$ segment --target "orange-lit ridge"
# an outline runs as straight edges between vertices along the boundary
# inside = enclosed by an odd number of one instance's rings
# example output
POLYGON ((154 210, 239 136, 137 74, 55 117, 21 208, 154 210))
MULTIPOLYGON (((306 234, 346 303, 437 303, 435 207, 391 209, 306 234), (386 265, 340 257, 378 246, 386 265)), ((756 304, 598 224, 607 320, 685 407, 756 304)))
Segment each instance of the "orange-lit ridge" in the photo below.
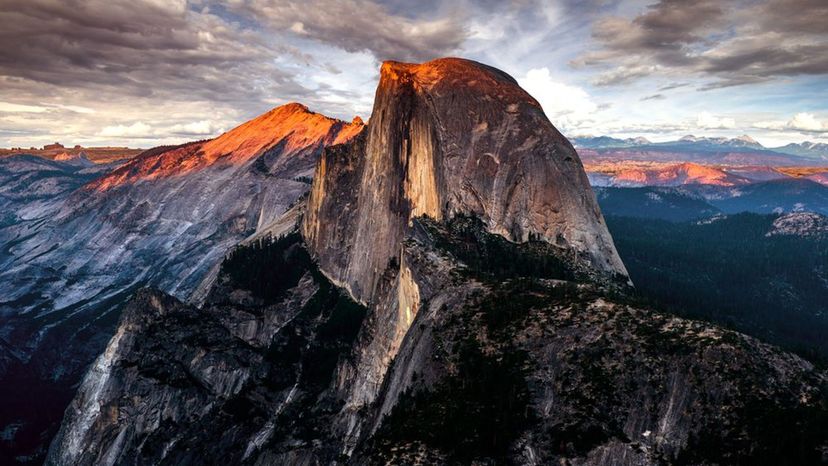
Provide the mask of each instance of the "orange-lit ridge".
POLYGON ((312 112, 304 104, 290 103, 271 110, 211 140, 186 144, 160 152, 152 150, 147 151, 108 175, 91 183, 87 187, 99 191, 104 191, 116 186, 141 180, 151 180, 183 174, 219 163, 231 165, 240 165, 264 153, 278 144, 282 145, 282 157, 290 157, 310 148, 343 143, 357 135, 365 125, 358 116, 350 123, 312 112))
POLYGON ((645 185, 662 185, 677 182, 681 184, 699 184, 725 186, 732 186, 741 184, 744 180, 737 176, 731 175, 721 168, 687 162, 683 163, 664 163, 620 161, 618 162, 586 163, 585 167, 588 172, 602 173, 612 176, 616 182, 635 183, 645 185))

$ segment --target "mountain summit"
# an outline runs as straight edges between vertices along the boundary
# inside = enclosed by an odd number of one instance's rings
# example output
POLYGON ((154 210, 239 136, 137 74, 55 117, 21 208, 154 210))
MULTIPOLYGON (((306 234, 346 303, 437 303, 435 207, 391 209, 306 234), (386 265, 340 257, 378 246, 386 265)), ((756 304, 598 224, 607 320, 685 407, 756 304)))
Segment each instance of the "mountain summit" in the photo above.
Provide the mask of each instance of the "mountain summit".
POLYGON ((290 103, 275 108, 211 140, 146 151, 110 174, 89 185, 92 190, 104 191, 123 184, 174 176, 203 169, 214 164, 240 165, 258 156, 268 159, 267 153, 277 148, 280 159, 276 164, 264 159, 269 171, 275 171, 287 164, 313 164, 316 160, 310 156, 324 146, 345 142, 361 131, 364 125, 361 119, 355 118, 353 122, 348 123, 310 111, 306 106, 298 103, 290 103))
POLYGON ((414 217, 425 216, 438 221, 461 215, 479 216, 489 231, 516 242, 539 238, 573 254, 579 263, 596 273, 626 275, 600 213, 577 153, 545 116, 539 104, 503 72, 470 60, 447 58, 420 64, 384 62, 367 135, 341 150, 328 152, 319 163, 303 231, 310 247, 319 257, 322 269, 349 286, 356 299, 371 301, 375 295, 376 281, 390 259, 398 256, 400 245, 414 217), (344 203, 352 207, 346 212, 339 207, 344 203), (351 249, 340 248, 342 242, 351 249))

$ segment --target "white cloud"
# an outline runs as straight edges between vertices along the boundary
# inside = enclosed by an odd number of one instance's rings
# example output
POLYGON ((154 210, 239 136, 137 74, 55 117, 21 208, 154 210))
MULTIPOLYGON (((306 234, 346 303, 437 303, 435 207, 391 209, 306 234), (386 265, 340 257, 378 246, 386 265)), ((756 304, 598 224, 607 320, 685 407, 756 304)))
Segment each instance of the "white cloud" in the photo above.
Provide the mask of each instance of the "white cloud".
POLYGON ((222 132, 213 123, 207 120, 187 123, 179 123, 162 127, 153 127, 143 122, 136 122, 130 125, 118 125, 108 126, 102 129, 97 136, 104 137, 130 139, 160 139, 178 136, 207 136, 222 132))
POLYGON ((301 22, 294 22, 289 28, 292 32, 303 35, 307 34, 307 32, 304 27, 304 24, 301 22))
POLYGON ((796 113, 789 121, 763 121, 754 123, 754 127, 762 129, 779 131, 792 130, 815 133, 819 133, 828 132, 828 124, 817 119, 815 115, 805 112, 796 113))
POLYGON ((175 134, 192 135, 211 135, 218 131, 213 126, 211 122, 207 120, 200 121, 183 124, 176 124, 170 127, 167 132, 175 134))
POLYGON ((573 128, 587 120, 591 119, 592 115, 599 110, 599 106, 594 102, 589 94, 584 89, 557 81, 553 79, 548 68, 542 68, 532 69, 522 78, 518 80, 521 86, 540 103, 552 123, 563 128, 573 128))
POLYGON ((813 114, 802 112, 804 113, 798 113, 788 122, 788 126, 793 129, 808 131, 819 132, 828 129, 825 124, 817 120, 813 114))
POLYGON ((13 103, 4 102, 0 102, 0 112, 17 113, 40 113, 44 112, 48 110, 46 107, 38 106, 15 104, 13 103))
POLYGON ((104 128, 99 132, 99 136, 106 137, 129 138, 146 138, 153 137, 155 134, 152 127, 142 122, 136 122, 130 125, 122 125, 108 126, 104 128))
POLYGON ((708 129, 730 129, 735 128, 736 124, 734 118, 720 118, 708 112, 702 112, 697 117, 696 124, 699 128, 708 129))
POLYGON ((66 105, 56 104, 55 107, 64 110, 70 111, 75 113, 88 114, 95 114, 96 110, 87 107, 76 105, 66 105))

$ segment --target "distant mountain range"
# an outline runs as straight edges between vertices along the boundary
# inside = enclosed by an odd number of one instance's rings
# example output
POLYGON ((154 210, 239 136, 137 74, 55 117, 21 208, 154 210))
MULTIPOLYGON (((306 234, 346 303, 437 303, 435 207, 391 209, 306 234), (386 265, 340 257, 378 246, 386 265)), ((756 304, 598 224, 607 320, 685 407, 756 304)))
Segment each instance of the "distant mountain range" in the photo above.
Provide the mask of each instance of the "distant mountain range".
POLYGON ((12 148, 8 149, 0 148, 0 159, 7 157, 19 155, 32 155, 51 160, 64 161, 68 161, 80 159, 85 159, 90 162, 98 164, 105 164, 115 162, 121 162, 129 159, 143 152, 143 149, 137 149, 125 147, 85 147, 78 145, 71 147, 67 147, 57 142, 46 145, 41 148, 29 147, 31 148, 12 148))
POLYGON ((642 137, 622 139, 605 136, 586 136, 573 138, 572 142, 586 160, 611 156, 633 160, 686 161, 717 163, 748 164, 790 165, 828 164, 828 144, 811 142, 793 143, 781 147, 767 148, 749 136, 745 135, 734 138, 716 137, 700 137, 688 135, 675 141, 659 142, 652 142, 642 137))
POLYGON ((706 165, 692 162, 665 162, 617 160, 613 161, 603 159, 598 161, 589 161, 584 163, 591 185, 601 187, 636 187, 651 186, 670 187, 692 185, 721 186, 726 187, 743 186, 758 182, 777 180, 807 180, 828 187, 828 166, 822 167, 793 166, 781 167, 762 165, 742 165, 734 166, 715 164, 706 165))

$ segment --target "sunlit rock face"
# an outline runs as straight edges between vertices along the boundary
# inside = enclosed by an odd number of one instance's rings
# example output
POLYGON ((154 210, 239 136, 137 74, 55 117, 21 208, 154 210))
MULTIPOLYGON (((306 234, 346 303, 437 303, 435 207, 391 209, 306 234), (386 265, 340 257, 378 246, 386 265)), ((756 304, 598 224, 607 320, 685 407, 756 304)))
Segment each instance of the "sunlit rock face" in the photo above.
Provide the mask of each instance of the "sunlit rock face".
POLYGON ((417 65, 393 62, 384 62, 366 141, 353 146, 352 151, 329 156, 348 159, 349 172, 327 174, 333 160, 323 160, 311 194, 310 207, 303 229, 311 247, 319 256, 322 269, 348 286, 356 298, 367 301, 375 297, 377 281, 391 258, 398 255, 399 243, 413 217, 425 215, 438 220, 460 214, 473 214, 483 219, 490 231, 520 242, 536 237, 577 252, 585 265, 601 273, 627 275, 602 219, 582 166, 572 146, 549 122, 538 103, 504 72, 467 60, 448 58, 417 65), (327 194, 333 184, 348 183, 348 198, 327 194), (365 245, 368 249, 341 250, 338 243, 365 245), (348 211, 338 213, 331 203, 348 203, 348 211), (337 234, 347 222, 347 237, 337 234))
MULTIPOLYGON (((81 178, 82 171, 72 172, 72 180, 81 179, 88 184, 55 191, 55 196, 33 199, 20 193, 21 201, 9 206, 15 217, 0 225, 0 265, 0 340, 10 352, 9 377, 30 376, 67 391, 109 339, 124 301, 141 286, 153 286, 186 300, 231 247, 270 223, 307 192, 317 159, 324 147, 349 140, 363 128, 362 121, 344 122, 317 114, 298 104, 289 104, 270 111, 214 139, 175 147, 150 150, 110 173, 81 178)), ((1 409, 10 419, 0 416, 0 421, 27 423, 26 414, 1 409)), ((35 405, 8 393, 2 401, 20 406, 35 405)), ((0 385, 13 386, 5 371, 0 374, 0 385)), ((53 423, 59 421, 61 407, 52 416, 53 423)))
MULTIPOLYGON (((319 162, 301 231, 325 275, 374 309, 375 325, 365 329, 354 367, 343 367, 348 406, 355 411, 374 401, 388 366, 392 362, 420 306, 419 280, 405 265, 401 246, 411 229, 412 219, 423 216, 436 220, 450 219, 460 214, 479 217, 490 231, 517 243, 536 238, 553 244, 582 268, 599 277, 626 277, 626 272, 607 230, 578 156, 568 141, 549 122, 538 103, 503 72, 469 60, 450 58, 419 64, 384 62, 368 130, 349 144, 326 152, 319 162)), ((349 419, 349 435, 358 436, 361 428, 349 419)))
POLYGON ((347 141, 363 129, 362 121, 357 118, 350 124, 312 112, 302 104, 291 103, 276 108, 225 133, 215 139, 183 145, 160 153, 149 151, 139 156, 109 175, 89 184, 88 188, 99 191, 105 191, 120 185, 184 175, 210 167, 225 168, 242 165, 262 155, 266 156, 259 168, 266 168, 267 173, 276 174, 292 169, 294 175, 308 175, 316 161, 314 155, 322 147, 347 141))

